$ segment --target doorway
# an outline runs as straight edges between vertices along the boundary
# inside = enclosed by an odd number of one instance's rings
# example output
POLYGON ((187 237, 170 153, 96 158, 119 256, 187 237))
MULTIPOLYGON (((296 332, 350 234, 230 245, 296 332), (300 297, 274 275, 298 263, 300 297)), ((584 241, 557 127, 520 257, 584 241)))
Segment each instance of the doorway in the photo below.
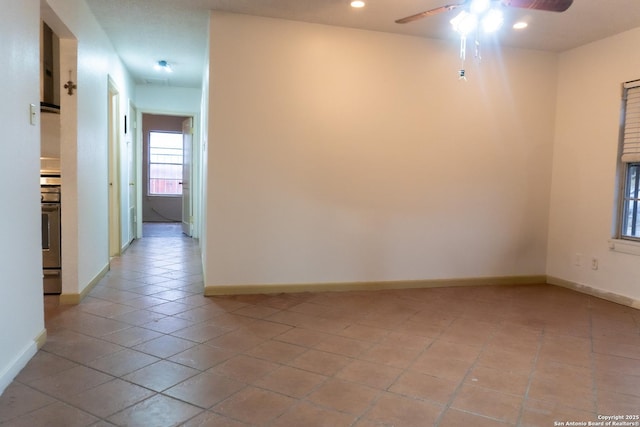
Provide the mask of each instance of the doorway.
POLYGON ((172 233, 174 229, 179 234, 191 235, 191 228, 183 225, 190 225, 192 211, 190 194, 191 156, 191 135, 185 138, 185 122, 191 123, 193 117, 143 113, 142 118, 142 181, 141 185, 142 195, 142 207, 143 237, 153 234, 172 233), (164 226, 164 231, 158 230, 164 226))

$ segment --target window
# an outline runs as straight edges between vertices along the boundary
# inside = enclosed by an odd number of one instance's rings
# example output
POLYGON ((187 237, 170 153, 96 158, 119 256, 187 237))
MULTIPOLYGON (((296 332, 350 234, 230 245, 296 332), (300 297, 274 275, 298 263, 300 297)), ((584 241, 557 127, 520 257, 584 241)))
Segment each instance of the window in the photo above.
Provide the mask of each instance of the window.
POLYGON ((619 229, 619 237, 623 239, 640 240, 640 81, 625 83, 623 92, 624 124, 622 140, 622 151, 621 160, 623 177, 622 181, 619 229))
POLYGON ((622 222, 621 237, 628 238, 640 239, 640 163, 629 163, 626 168, 626 175, 623 199, 623 215, 622 222))
POLYGON ((149 195, 174 196, 178 196, 182 195, 183 147, 182 133, 157 132, 151 131, 149 138, 149 195))

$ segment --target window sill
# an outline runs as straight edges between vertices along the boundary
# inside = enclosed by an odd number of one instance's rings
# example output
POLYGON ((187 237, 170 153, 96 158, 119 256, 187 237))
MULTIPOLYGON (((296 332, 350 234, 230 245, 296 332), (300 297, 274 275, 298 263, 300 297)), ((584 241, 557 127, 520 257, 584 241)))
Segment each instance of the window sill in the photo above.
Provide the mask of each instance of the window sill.
POLYGON ((630 240, 616 239, 609 239, 609 246, 610 250, 623 253, 640 256, 640 242, 630 240))

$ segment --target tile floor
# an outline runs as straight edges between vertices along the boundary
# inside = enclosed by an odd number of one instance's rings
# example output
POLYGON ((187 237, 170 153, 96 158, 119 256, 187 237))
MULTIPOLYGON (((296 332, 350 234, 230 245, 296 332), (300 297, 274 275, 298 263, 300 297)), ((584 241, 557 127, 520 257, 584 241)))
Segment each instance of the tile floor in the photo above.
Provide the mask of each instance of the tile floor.
POLYGON ((640 311, 553 286, 454 288, 365 292, 285 294, 203 298, 199 252, 193 240, 183 237, 146 237, 134 243, 79 306, 58 306, 57 297, 45 297, 45 314, 49 340, 0 398, 0 425, 37 427, 118 426, 162 427, 167 426, 375 427, 432 426, 555 426, 568 421, 597 422, 599 415, 640 415, 640 311))

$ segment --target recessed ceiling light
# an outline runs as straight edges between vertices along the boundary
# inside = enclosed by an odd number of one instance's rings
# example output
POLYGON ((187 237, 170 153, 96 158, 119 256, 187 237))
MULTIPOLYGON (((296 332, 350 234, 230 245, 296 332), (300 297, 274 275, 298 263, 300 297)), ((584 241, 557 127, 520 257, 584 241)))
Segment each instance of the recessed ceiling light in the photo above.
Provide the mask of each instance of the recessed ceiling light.
POLYGON ((513 26, 514 29, 519 30, 523 29, 528 27, 528 23, 523 21, 519 21, 521 22, 516 22, 513 26))
POLYGON ((354 8, 361 8, 365 6, 365 2, 361 0, 354 0, 349 4, 354 8))

